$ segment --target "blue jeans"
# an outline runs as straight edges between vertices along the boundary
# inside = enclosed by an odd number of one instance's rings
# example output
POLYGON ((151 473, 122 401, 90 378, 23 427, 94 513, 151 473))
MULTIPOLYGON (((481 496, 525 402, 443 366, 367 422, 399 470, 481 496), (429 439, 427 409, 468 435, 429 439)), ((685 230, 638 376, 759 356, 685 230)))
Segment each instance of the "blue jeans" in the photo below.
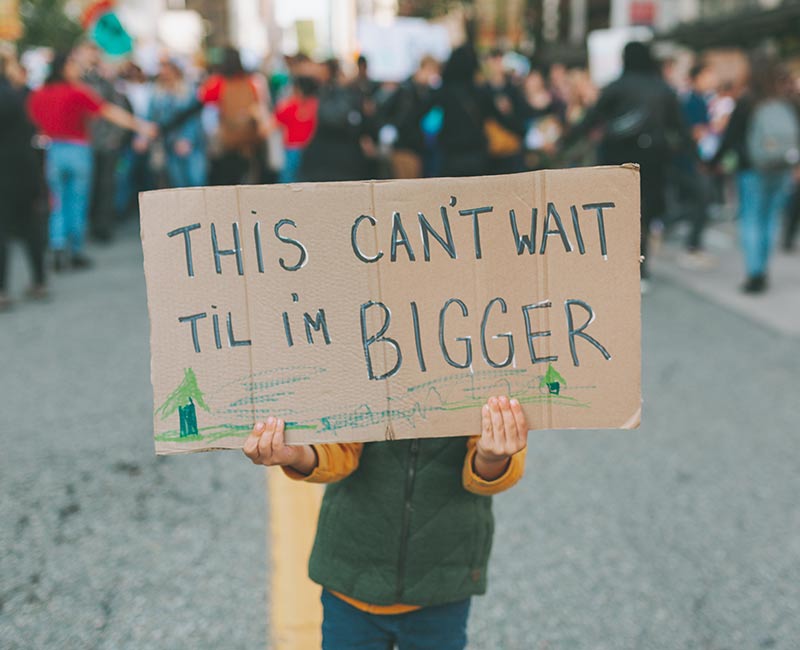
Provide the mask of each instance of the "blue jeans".
POLYGON ((54 140, 46 152, 46 177, 51 195, 52 207, 50 218, 50 247, 55 250, 64 250, 68 248, 74 253, 80 252, 84 246, 87 219, 91 195, 93 158, 91 148, 86 144, 54 140))
POLYGON ((297 181, 299 171, 302 160, 303 150, 299 148, 286 148, 285 153, 285 159, 284 166, 279 175, 279 182, 284 183, 292 183, 297 181))
POLYGON ((386 615, 369 614, 350 605, 332 594, 327 590, 323 590, 322 599, 323 609, 322 650, 391 650, 396 647, 400 650, 464 650, 467 642, 466 628, 470 605, 470 599, 439 606, 427 607, 406 614, 386 615))
POLYGON ((172 187, 197 187, 205 185, 206 181, 206 159, 204 150, 193 150, 186 156, 179 156, 173 153, 168 154, 166 161, 166 167, 171 188, 172 187))
POLYGON ((739 200, 740 233, 747 274, 753 276, 765 274, 769 257, 778 233, 782 212, 788 200, 792 182, 790 171, 766 172, 747 170, 739 173, 737 177, 739 200))

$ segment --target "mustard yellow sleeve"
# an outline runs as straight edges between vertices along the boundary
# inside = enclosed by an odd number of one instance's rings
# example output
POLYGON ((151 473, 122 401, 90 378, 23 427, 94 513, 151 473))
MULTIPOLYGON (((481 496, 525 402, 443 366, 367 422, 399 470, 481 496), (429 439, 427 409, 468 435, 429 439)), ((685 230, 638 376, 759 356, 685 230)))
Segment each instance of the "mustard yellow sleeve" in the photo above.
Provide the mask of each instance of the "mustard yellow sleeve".
POLYGON ((335 443, 331 444, 324 444, 312 445, 318 460, 317 465, 310 475, 305 475, 290 467, 282 467, 284 473, 291 479, 314 483, 330 483, 338 481, 353 473, 358 467, 363 446, 363 443, 335 443))
POLYGON ((506 490, 512 487, 523 477, 527 447, 512 456, 505 472, 495 480, 488 481, 479 476, 475 470, 474 465, 477 443, 480 436, 472 436, 467 441, 467 451, 463 468, 462 477, 463 487, 468 491, 479 495, 490 496, 506 490))

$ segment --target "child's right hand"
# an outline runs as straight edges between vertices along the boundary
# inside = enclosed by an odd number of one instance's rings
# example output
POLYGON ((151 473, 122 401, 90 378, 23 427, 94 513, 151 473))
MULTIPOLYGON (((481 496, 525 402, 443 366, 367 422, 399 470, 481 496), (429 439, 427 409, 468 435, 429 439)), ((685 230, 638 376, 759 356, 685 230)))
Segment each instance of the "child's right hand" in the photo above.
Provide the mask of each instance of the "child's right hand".
POLYGON ((304 474, 310 474, 313 470, 317 463, 316 453, 309 445, 291 446, 284 444, 285 423, 283 419, 270 416, 265 422, 256 423, 251 433, 245 442, 243 449, 244 454, 255 464, 269 466, 290 466, 304 474))

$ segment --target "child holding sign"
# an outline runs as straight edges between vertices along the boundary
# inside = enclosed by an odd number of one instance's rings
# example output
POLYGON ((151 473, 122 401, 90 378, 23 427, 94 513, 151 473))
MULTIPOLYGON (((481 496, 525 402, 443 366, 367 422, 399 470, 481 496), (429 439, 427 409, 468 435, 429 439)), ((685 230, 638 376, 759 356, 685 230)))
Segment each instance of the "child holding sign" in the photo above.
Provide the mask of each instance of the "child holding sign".
POLYGON ((493 532, 491 496, 514 485, 523 475, 528 431, 526 418, 518 401, 504 396, 490 398, 482 409, 482 434, 466 438, 434 438, 381 442, 289 446, 284 444, 284 420, 271 417, 264 423, 257 423, 244 446, 244 452, 256 465, 279 465, 290 478, 319 483, 329 483, 321 507, 317 533, 309 564, 310 579, 323 586, 323 650, 386 650, 397 645, 400 650, 462 650, 466 645, 466 626, 471 596, 486 592, 486 573, 493 532))

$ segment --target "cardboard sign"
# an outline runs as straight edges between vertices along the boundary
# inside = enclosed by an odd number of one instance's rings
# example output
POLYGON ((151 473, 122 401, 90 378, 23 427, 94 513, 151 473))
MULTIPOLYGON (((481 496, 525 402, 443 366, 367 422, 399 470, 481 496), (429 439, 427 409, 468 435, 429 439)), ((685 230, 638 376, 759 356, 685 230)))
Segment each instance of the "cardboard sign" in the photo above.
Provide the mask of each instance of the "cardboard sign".
POLYGON ((532 429, 638 427, 640 410, 639 172, 635 165, 486 177, 179 189, 143 193, 141 198, 142 236, 150 318, 156 452, 163 454, 241 447, 253 424, 271 415, 287 420, 287 441, 318 443, 479 434, 481 406, 490 395, 508 394, 522 402, 532 429))

